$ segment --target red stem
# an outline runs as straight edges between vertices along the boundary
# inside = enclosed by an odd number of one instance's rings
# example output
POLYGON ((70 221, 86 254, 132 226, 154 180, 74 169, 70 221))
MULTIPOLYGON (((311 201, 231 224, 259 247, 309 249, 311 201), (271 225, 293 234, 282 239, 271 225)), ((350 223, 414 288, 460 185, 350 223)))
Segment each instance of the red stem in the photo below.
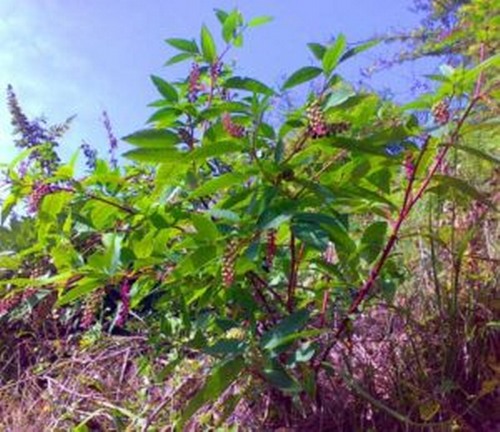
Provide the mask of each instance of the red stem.
POLYGON ((321 358, 321 362, 325 360, 341 335, 345 330, 350 320, 349 316, 357 311, 362 302, 366 299, 378 277, 398 238, 400 228, 414 206, 420 199, 426 190, 436 172, 440 167, 449 150, 458 140, 460 130, 471 111, 474 106, 481 97, 479 94, 473 97, 468 106, 458 121, 455 129, 450 138, 450 144, 445 146, 439 153, 432 167, 429 171, 414 196, 412 196, 413 185, 415 180, 415 176, 427 146, 428 140, 423 146, 410 179, 407 186, 402 206, 391 234, 383 250, 382 254, 375 265, 372 269, 368 278, 359 291, 357 296, 351 304, 348 310, 347 316, 341 323, 336 333, 333 341, 327 348, 321 358))

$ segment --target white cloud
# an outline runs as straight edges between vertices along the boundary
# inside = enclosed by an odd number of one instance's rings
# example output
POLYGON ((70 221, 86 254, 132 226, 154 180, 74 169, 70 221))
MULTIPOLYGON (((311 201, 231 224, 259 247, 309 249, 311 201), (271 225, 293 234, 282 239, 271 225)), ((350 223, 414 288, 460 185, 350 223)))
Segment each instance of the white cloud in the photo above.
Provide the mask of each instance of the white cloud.
POLYGON ((92 95, 90 89, 81 89, 78 84, 80 77, 90 73, 90 63, 72 49, 69 41, 64 37, 70 33, 69 29, 81 24, 72 21, 66 16, 60 15, 65 11, 56 0, 1 0, 0 8, 0 89, 0 162, 7 162, 15 152, 12 142, 10 119, 5 101, 5 90, 8 84, 12 84, 23 108, 30 117, 46 115, 51 123, 56 123, 75 113, 75 108, 83 106, 92 99, 92 95))

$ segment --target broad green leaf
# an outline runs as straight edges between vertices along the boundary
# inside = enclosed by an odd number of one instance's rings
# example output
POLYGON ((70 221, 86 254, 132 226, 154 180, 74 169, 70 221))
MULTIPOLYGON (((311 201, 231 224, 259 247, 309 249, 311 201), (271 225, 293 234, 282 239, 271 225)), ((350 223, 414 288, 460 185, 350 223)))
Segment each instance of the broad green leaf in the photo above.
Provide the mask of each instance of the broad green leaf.
POLYGON ((254 93, 258 93, 263 94, 268 96, 272 96, 276 93, 271 88, 259 81, 252 78, 238 77, 231 77, 224 83, 224 87, 233 89, 237 89, 244 90, 254 93))
POLYGON ((207 354, 214 356, 224 356, 224 357, 240 355, 244 353, 248 345, 244 341, 237 339, 228 339, 220 339, 214 344, 204 349, 207 354))
POLYGON ((346 40, 344 35, 340 34, 332 45, 328 47, 324 55, 322 60, 323 64, 323 70, 328 77, 338 64, 341 57, 344 51, 346 44, 346 40))
POLYGON ((191 196, 193 198, 197 198, 215 193, 230 186, 236 185, 240 185, 246 181, 251 174, 250 172, 244 173, 238 173, 232 172, 221 175, 221 176, 208 181, 194 191, 191 196))
POLYGON ((152 230, 141 238, 137 240, 132 243, 132 249, 134 254, 137 258, 142 259, 150 257, 153 252, 154 246, 154 241, 157 234, 156 230, 152 230))
POLYGON ((239 153, 243 151, 243 146, 235 141, 217 141, 219 142, 205 144, 202 146, 197 148, 186 156, 191 160, 200 160, 202 161, 207 159, 224 155, 230 153, 237 152, 239 153))
POLYGON ((204 266, 213 260, 217 255, 217 251, 215 246, 210 245, 208 246, 202 246, 197 249, 189 255, 185 256, 177 266, 175 271, 181 275, 185 276, 186 275, 193 272, 198 271, 204 266))
POLYGON ((141 148, 126 152, 123 156, 129 159, 140 162, 157 163, 166 163, 170 162, 183 163, 185 154, 175 149, 169 148, 141 148))
POLYGON ((60 307, 68 304, 90 293, 96 289, 103 286, 104 284, 102 280, 93 278, 83 278, 77 282, 75 288, 73 288, 61 296, 56 304, 60 307))
POLYGON ((468 196, 473 199, 480 201, 488 205, 493 208, 494 207, 485 195, 468 182, 460 178, 443 175, 435 175, 433 178, 433 183, 440 187, 451 188, 455 190, 460 194, 468 196))
POLYGON ((269 16, 259 16, 261 17, 256 17, 249 20, 248 24, 247 24, 249 28, 260 26, 270 22, 273 21, 273 17, 269 16))
POLYGON ((159 92, 165 99, 171 102, 178 102, 178 95, 176 90, 174 86, 169 83, 158 76, 152 75, 151 79, 159 92))
POLYGON ((317 60, 322 61, 323 58, 326 51, 326 47, 324 45, 317 43, 308 43, 307 45, 317 60))
POLYGON ((140 147, 164 149, 173 146, 181 142, 179 136, 174 132, 169 130, 155 129, 144 129, 124 137, 123 140, 131 144, 140 147))
POLYGON ((479 158, 495 164, 500 164, 500 158, 473 147, 467 145, 459 144, 454 144, 454 147, 465 152, 475 156, 479 158))
POLYGON ((40 207, 41 212, 48 216, 52 218, 56 218, 64 209, 67 209, 67 204, 71 201, 72 195, 70 192, 63 191, 59 192, 53 193, 44 197, 40 207))
POLYGON ((309 81, 317 77, 322 73, 322 69, 315 67, 308 66, 300 69, 293 73, 285 82, 282 87, 283 91, 289 89, 301 84, 309 81))
POLYGON ((206 404, 215 402, 223 393, 227 388, 237 380, 245 365, 242 357, 238 357, 229 361, 225 362, 214 368, 201 389, 189 402, 186 407, 182 412, 181 419, 178 426, 179 426, 181 430, 186 423, 200 408, 206 404))
POLYGON ((12 210, 17 203, 20 197, 16 194, 12 193, 11 194, 7 196, 7 198, 3 201, 1 211, 1 222, 2 226, 5 221, 6 221, 12 210))
POLYGON ((302 387, 298 381, 290 375, 282 365, 279 362, 275 361, 268 366, 263 369, 262 373, 264 376, 272 385, 285 392, 293 393, 297 393, 302 391, 302 387))
POLYGON ((180 115, 182 114, 180 110, 170 107, 166 107, 155 112, 147 121, 147 123, 153 123, 155 128, 159 129, 168 127, 172 127, 178 120, 180 115))
POLYGON ((351 86, 343 82, 342 82, 335 86, 332 90, 331 94, 329 96, 325 106, 325 110, 340 105, 345 102, 350 98, 356 95, 356 93, 351 86))
POLYGON ((290 315, 284 319, 278 324, 263 334, 261 341, 261 348, 267 350, 272 350, 281 345, 282 345, 284 339, 297 332, 306 325, 309 319, 310 313, 307 309, 303 309, 290 315))
POLYGON ((237 36, 237 31, 239 27, 242 23, 242 19, 241 14, 238 10, 233 10, 225 19, 223 24, 222 33, 223 39, 227 44, 237 36))
POLYGON ((228 13, 223 10, 219 9, 215 8, 217 9, 214 9, 216 15, 220 23, 223 24, 229 15, 228 13))
POLYGON ((170 58, 164 65, 167 66, 173 65, 189 59, 193 58, 193 54, 187 53, 180 53, 170 58))
POLYGON ((373 223, 368 226, 364 232, 361 240, 360 249, 360 255, 369 263, 373 262, 377 257, 381 251, 386 237, 388 227, 386 222, 379 221, 373 223))
POLYGON ((219 232, 216 226, 212 220, 200 214, 192 214, 190 217, 200 237, 206 241, 213 242, 219 237, 219 232))
POLYGON ((217 55, 216 46, 212 35, 206 25, 203 25, 201 32, 201 43, 202 53, 205 60, 209 63, 214 63, 217 59, 217 55))
POLYGON ((199 54, 199 50, 197 45, 195 41, 194 40, 190 40, 178 38, 170 38, 165 40, 166 43, 175 48, 182 51, 193 54, 199 54))

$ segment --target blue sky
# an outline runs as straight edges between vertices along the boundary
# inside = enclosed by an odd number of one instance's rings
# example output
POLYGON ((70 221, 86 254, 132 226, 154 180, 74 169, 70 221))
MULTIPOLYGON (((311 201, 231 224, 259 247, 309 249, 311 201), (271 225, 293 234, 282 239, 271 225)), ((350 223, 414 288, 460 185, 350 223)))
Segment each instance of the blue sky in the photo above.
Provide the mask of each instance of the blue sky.
MULTIPOLYGON (((150 112, 146 105, 157 97, 148 76, 155 73, 167 79, 176 79, 182 72, 182 68, 163 68, 163 63, 174 52, 163 42, 166 37, 196 37, 203 21, 215 30, 217 24, 213 8, 230 9, 238 7, 247 18, 260 15, 272 15, 274 22, 253 30, 247 36, 243 50, 232 51, 230 58, 239 60, 238 73, 254 76, 271 84, 280 83, 285 74, 312 62, 306 45, 309 41, 326 42, 341 31, 350 42, 361 41, 388 30, 412 27, 418 23, 419 17, 410 11, 412 0, 359 0, 355 3, 349 0, 272 1, 256 0, 239 1, 175 0, 0 0, 0 89, 5 92, 8 83, 12 84, 26 112, 31 116, 45 115, 51 123, 57 123, 76 113, 73 126, 64 143, 63 156, 68 157, 85 140, 100 149, 106 149, 107 139, 100 119, 102 110, 107 109, 117 136, 122 136, 142 127, 150 112)), ((395 86, 397 96, 404 97, 420 65, 409 65, 391 72, 391 77, 378 77, 376 84, 379 88, 390 83, 395 86)), ((0 106, 0 162, 7 162, 14 155, 8 114, 4 101, 0 106)), ((358 79, 359 64, 354 63, 343 70, 345 77, 354 81, 358 79)), ((377 52, 366 54, 366 62, 375 61, 377 52)))

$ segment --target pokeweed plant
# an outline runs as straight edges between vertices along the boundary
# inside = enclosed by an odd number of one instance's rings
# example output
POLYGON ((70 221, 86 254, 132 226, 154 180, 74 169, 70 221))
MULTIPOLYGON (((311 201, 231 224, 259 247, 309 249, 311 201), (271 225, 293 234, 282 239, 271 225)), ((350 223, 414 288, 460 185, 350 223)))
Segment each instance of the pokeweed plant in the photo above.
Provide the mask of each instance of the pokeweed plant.
MULTIPOLYGON (((330 45, 308 44, 315 62, 292 73, 278 89, 256 79, 236 74, 227 54, 232 47, 241 47, 246 30, 269 21, 267 16, 246 21, 238 10, 226 13, 218 9, 222 46, 205 25, 197 39, 167 38, 166 43, 178 51, 166 64, 189 62, 188 76, 172 83, 158 76, 150 77, 159 94, 147 127, 123 138, 133 147, 123 155, 133 163, 120 165, 97 159, 81 178, 75 170, 76 157, 68 164, 60 164, 48 174, 36 165, 18 170, 31 148, 6 167, 10 194, 3 203, 3 221, 13 207, 24 202, 35 220, 37 244, 27 251, 2 254, 0 266, 14 272, 28 255, 46 259, 46 271, 36 277, 20 275, 0 279, 0 287, 4 303, 30 289, 39 293, 37 301, 56 294, 57 306, 72 309, 74 321, 86 330, 99 318, 112 328, 136 325, 129 320, 131 311, 146 319, 153 342, 176 353, 176 362, 195 351, 214 358, 204 384, 178 415, 177 426, 180 430, 201 407, 218 399, 230 386, 267 385, 283 393, 301 413, 318 405, 318 375, 328 363, 329 353, 349 330, 359 311, 379 296, 391 301, 398 283, 405 275, 395 250, 403 226, 428 190, 458 190, 476 199, 480 196, 473 187, 439 172, 450 149, 457 146, 464 126, 473 127, 475 114, 482 109, 483 98, 494 88, 485 72, 498 66, 498 56, 491 57, 471 68, 445 68, 437 90, 401 107, 372 93, 355 89, 336 72, 339 65, 375 44, 350 46, 341 34, 330 45), (304 102, 276 121, 272 115, 278 100, 299 85, 304 102), (421 125, 414 113, 419 110, 432 113, 433 121, 421 125), (305 88, 314 79, 317 85, 305 88)), ((4 317, 14 308, 3 307, 4 317)))

